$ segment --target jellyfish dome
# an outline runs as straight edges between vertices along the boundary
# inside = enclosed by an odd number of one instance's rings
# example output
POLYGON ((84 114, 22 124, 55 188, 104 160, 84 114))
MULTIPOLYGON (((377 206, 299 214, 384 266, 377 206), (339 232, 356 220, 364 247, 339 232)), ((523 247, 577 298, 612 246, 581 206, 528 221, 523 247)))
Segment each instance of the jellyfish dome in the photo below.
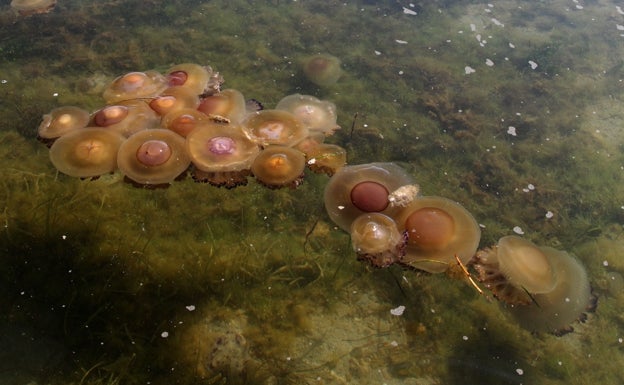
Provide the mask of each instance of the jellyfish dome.
POLYGON ((295 188, 299 186, 303 180, 303 176, 305 168, 305 157, 303 153, 291 147, 277 145, 273 145, 265 148, 256 156, 251 166, 251 170, 253 174, 260 183, 270 188, 277 188, 286 187, 295 188))
POLYGON ((110 104, 126 100, 142 98, 151 98, 157 96, 168 87, 167 79, 162 75, 155 71, 148 71, 144 72, 133 72, 127 73, 113 80, 104 92, 103 97, 106 102, 110 104))
POLYGON ((353 248, 356 253, 359 260, 363 260, 369 262, 372 266, 381 268, 389 266, 401 260, 405 252, 405 247, 408 239, 398 230, 396 222, 392 218, 380 213, 366 213, 359 216, 352 222, 350 231, 353 248))
POLYGON ((57 2, 56 0, 12 0, 10 6, 22 16, 28 16, 36 14, 41 14, 50 12, 55 6, 57 2))
POLYGON ((321 87, 326 87, 335 84, 343 74, 341 67, 341 60, 334 56, 325 54, 320 54, 305 58, 303 65, 303 70, 304 74, 309 81, 321 87))
POLYGON ((309 95, 293 94, 285 97, 279 101, 275 108, 278 110, 284 110, 290 112, 306 126, 311 134, 319 132, 325 135, 332 135, 334 131, 340 128, 336 123, 337 118, 336 107, 334 103, 327 101, 322 101, 315 97, 309 95))
POLYGON ((106 128, 112 131, 116 131, 128 137, 137 132, 158 125, 159 121, 158 115, 151 109, 149 105, 141 100, 127 100, 112 105, 108 105, 93 113, 89 125, 106 128))
POLYGON ((38 128, 38 138, 45 142, 50 142, 70 131, 77 129, 86 127, 89 121, 89 114, 87 111, 77 107, 71 106, 63 106, 52 110, 47 114, 43 115, 42 122, 38 128))
POLYGON ((271 145, 279 145, 292 146, 299 142, 308 136, 308 130, 294 115, 289 112, 280 110, 262 110, 250 114, 242 123, 245 130, 248 136, 259 144, 264 146, 271 145))
POLYGON ((222 91, 202 98, 197 109, 207 115, 217 118, 222 118, 233 123, 239 123, 244 119, 246 112, 246 106, 244 96, 240 91, 233 89, 226 89, 222 91))

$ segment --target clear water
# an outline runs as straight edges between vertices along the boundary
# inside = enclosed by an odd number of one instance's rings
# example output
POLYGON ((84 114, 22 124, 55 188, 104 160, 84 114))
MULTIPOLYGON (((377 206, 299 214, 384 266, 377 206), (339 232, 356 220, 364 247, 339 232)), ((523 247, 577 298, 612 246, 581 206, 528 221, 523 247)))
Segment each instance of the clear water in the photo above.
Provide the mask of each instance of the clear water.
POLYGON ((329 1, 61 0, 49 14, 18 17, 5 2, 0 8, 0 176, 0 275, 0 383, 11 384, 616 384, 624 383, 623 252, 624 191, 623 176, 624 109, 620 105, 624 89, 624 11, 613 1, 329 1), (311 94, 337 104, 341 130, 327 141, 346 147, 350 164, 396 161, 417 179, 426 195, 442 195, 464 204, 483 227, 481 247, 492 245, 500 236, 521 232, 536 243, 570 251, 585 265, 600 305, 584 324, 573 324, 575 332, 561 337, 524 331, 501 308, 461 280, 397 268, 373 269, 357 261, 347 234, 334 227, 324 210, 322 193, 328 177, 309 173, 299 189, 268 190, 254 183, 229 191, 185 180, 163 190, 134 189, 117 174, 86 182, 57 173, 48 160, 48 149, 34 138, 41 115, 60 105, 75 105, 92 110, 102 105, 101 88, 113 78, 128 71, 163 70, 183 61, 208 64, 223 74, 227 85, 270 106, 290 93, 311 94), (319 52, 340 57, 345 73, 334 86, 318 87, 306 80, 301 69, 303 59, 319 52), (401 316, 390 311, 405 305, 401 316))

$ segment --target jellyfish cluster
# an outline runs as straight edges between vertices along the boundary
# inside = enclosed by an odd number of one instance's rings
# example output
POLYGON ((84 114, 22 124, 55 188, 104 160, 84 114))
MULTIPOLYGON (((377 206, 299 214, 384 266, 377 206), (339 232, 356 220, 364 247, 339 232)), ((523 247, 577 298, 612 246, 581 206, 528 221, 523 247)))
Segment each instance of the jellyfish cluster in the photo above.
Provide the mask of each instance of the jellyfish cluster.
POLYGON ((336 145, 324 143, 324 139, 338 129, 335 104, 312 96, 296 94, 286 96, 272 109, 264 109, 258 101, 245 99, 240 91, 233 89, 220 89, 224 78, 209 67, 191 63, 173 66, 163 74, 156 71, 131 72, 115 78, 102 94, 106 105, 92 112, 73 106, 58 107, 45 115, 38 129, 38 138, 50 147, 50 161, 60 172, 74 177, 93 178, 118 170, 134 185, 152 187, 166 186, 190 173, 194 180, 228 188, 246 184, 250 175, 268 188, 295 187, 301 183, 306 166, 316 172, 331 175, 346 162, 346 150, 336 145))
POLYGON ((495 246, 478 251, 481 232, 478 223, 466 209, 454 201, 439 196, 421 196, 419 187, 403 169, 394 163, 372 163, 343 166, 331 177, 324 194, 325 207, 329 216, 338 227, 350 233, 352 245, 358 259, 369 262, 374 267, 383 268, 394 264, 431 273, 451 273, 461 271, 473 283, 468 267, 476 271, 478 279, 519 323, 522 327, 535 332, 549 332, 559 335, 571 331, 571 324, 577 320, 585 321, 585 311, 593 310, 595 302, 584 267, 566 252, 547 247, 538 247, 528 240, 515 236, 502 237, 495 246))
POLYGON ((496 245, 478 251, 481 233, 480 226, 468 210, 452 200, 437 196, 422 196, 418 184, 403 168, 394 163, 372 163, 346 166, 346 151, 338 145, 323 143, 337 129, 335 104, 311 96, 296 94, 284 97, 273 109, 264 109, 258 101, 245 99, 240 91, 221 88, 223 77, 209 67, 188 63, 174 66, 163 74, 153 71, 127 73, 115 79, 102 94, 107 105, 93 112, 70 106, 60 107, 43 116, 38 132, 38 139, 50 147, 49 155, 54 166, 62 173, 79 178, 95 178, 118 170, 135 186, 166 186, 190 173, 195 181, 230 188, 246 184, 250 176, 269 188, 296 187, 302 182, 305 167, 330 176, 324 192, 324 204, 329 217, 340 229, 350 233, 352 245, 358 259, 380 269, 395 265, 431 273, 461 273, 481 292, 468 269, 474 271, 482 286, 498 299, 521 326, 532 331, 560 334, 570 331, 570 324, 583 318, 595 303, 584 267, 567 252, 539 246, 517 236, 502 237, 496 245))

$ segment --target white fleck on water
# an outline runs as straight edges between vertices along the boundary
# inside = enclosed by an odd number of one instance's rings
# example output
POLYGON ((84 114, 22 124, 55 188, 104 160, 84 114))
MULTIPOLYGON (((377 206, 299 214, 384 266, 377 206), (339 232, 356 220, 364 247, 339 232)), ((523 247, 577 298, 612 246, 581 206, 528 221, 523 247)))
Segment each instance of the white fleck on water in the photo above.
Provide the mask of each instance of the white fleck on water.
POLYGON ((390 313, 395 316, 401 316, 404 312, 406 308, 402 305, 399 306, 390 310, 390 313))
POLYGON ((507 130, 507 134, 511 135, 512 136, 517 136, 516 128, 513 126, 509 126, 507 130))
POLYGON ((407 41, 403 40, 395 39, 395 42, 399 44, 407 44, 407 41))
POLYGON ((531 69, 535 70, 538 66, 538 65, 535 61, 531 60, 529 60, 528 63, 531 67, 531 69))
POLYGON ((464 70, 465 70, 465 74, 471 74, 477 71, 473 68, 469 66, 466 66, 464 70))
POLYGON ((494 62, 490 59, 488 59, 490 58, 486 59, 485 64, 490 67, 494 66, 494 62))
POLYGON ((524 233, 523 229, 519 226, 514 226, 516 227, 513 227, 512 231, 517 234, 519 235, 523 235, 524 233))

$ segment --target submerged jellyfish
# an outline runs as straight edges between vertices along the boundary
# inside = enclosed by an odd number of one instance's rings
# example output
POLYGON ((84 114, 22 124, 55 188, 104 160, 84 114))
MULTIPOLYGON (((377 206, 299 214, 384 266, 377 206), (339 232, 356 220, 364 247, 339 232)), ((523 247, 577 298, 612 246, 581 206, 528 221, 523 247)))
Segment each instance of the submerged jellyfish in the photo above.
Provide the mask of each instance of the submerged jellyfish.
POLYGON ((251 166, 251 170, 253 174, 260 183, 270 188, 277 188, 286 187, 295 188, 302 183, 305 166, 305 157, 303 153, 293 148, 280 145, 273 145, 265 148, 256 156, 251 166))
POLYGON ((308 136, 308 131, 298 119, 292 114, 286 111, 278 110, 262 110, 250 114, 242 123, 245 130, 248 136, 259 144, 264 146, 269 145, 279 145, 292 146, 299 142, 308 136))
POLYGON ((28 16, 36 14, 48 13, 55 7, 57 0, 11 0, 11 8, 18 12, 22 16, 28 16))
POLYGON ((406 231, 408 241, 405 255, 401 263, 407 266, 433 273, 445 272, 455 260, 455 255, 464 264, 468 262, 476 252, 480 239, 480 229, 475 219, 467 210, 457 203, 442 197, 429 196, 415 198, 395 216, 400 231, 406 231))
POLYGON ((116 132, 100 128, 84 128, 71 131, 57 139, 50 148, 49 156, 52 163, 57 169, 63 173, 71 176, 84 178, 95 177, 114 171, 117 167, 117 158, 118 150, 125 138, 124 136, 116 132))
POLYGON ((209 116, 226 119, 233 123, 239 123, 244 119, 246 112, 246 106, 244 96, 240 91, 233 89, 226 89, 220 92, 210 95, 202 99, 197 109, 205 114, 209 116))
POLYGON ((350 232, 353 248, 357 255, 358 259, 367 261, 376 267, 386 267, 400 261, 404 254, 407 240, 405 236, 399 232, 396 222, 391 218, 383 214, 377 213, 366 213, 359 216, 352 222, 350 232))
POLYGON ((340 146, 332 144, 321 143, 312 147, 306 152, 307 164, 311 170, 317 173, 324 173, 330 176, 332 176, 335 172, 346 164, 346 150, 340 146))
POLYGON ((147 71, 145 72, 131 72, 118 77, 114 79, 104 92, 103 97, 108 104, 115 103, 126 100, 142 98, 151 98, 156 96, 166 89, 168 85, 167 79, 162 75, 155 71, 147 71))
POLYGON ((318 86, 323 87, 329 86, 335 84, 342 75, 341 62, 337 57, 325 54, 319 54, 305 59, 303 65, 303 71, 307 79, 318 86))
POLYGON ((179 64, 172 67, 166 71, 166 76, 169 86, 182 86, 188 89, 193 94, 197 96, 202 94, 208 86, 209 81, 213 73, 212 68, 192 63, 182 63, 184 64, 179 64))
POLYGON ((199 97, 191 90, 185 87, 175 86, 166 89, 159 95, 154 98, 148 105, 157 113, 162 116, 168 113, 180 110, 186 108, 197 108, 199 101, 199 97))
POLYGON ((175 178, 179 176, 188 168, 190 161, 184 147, 184 138, 169 130, 163 129, 150 129, 137 132, 128 138, 119 148, 118 161, 118 166, 121 172, 131 180, 141 185, 158 185, 171 183, 175 178))
POLYGON ((193 172, 193 178, 198 181, 206 181, 213 185, 231 188, 246 184, 252 162, 260 150, 257 144, 250 140, 244 133, 240 126, 211 122, 200 125, 186 136, 186 149, 195 168, 193 172))
POLYGON ((52 110, 47 114, 43 115, 43 119, 42 122, 38 128, 38 138, 44 142, 50 142, 70 131, 77 129, 86 127, 89 121, 89 114, 87 111, 77 107, 71 106, 64 106, 52 110))
POLYGON ((335 104, 328 101, 322 101, 315 97, 309 95, 293 94, 285 97, 279 101, 275 108, 279 110, 284 110, 291 113, 307 127, 311 134, 319 132, 325 135, 331 135, 336 130, 340 128, 336 123, 337 117, 336 108, 335 104))
POLYGON ((104 127, 112 131, 116 131, 128 137, 137 132, 152 127, 158 126, 159 120, 158 115, 150 108, 148 104, 140 100, 128 100, 104 107, 94 113, 91 118, 90 124, 99 127, 104 127))
POLYGON ((570 324, 576 320, 582 319, 584 311, 588 310, 592 304, 592 295, 587 275, 583 266, 566 252, 547 247, 539 247, 529 241, 517 236, 507 236, 500 239, 495 246, 478 252, 472 262, 479 275, 480 280, 500 300, 509 305, 508 310, 519 322, 522 327, 532 331, 543 331, 561 334, 571 330, 570 324))
POLYGON ((398 212, 398 208, 391 205, 388 199, 389 194, 403 185, 414 185, 412 178, 400 167, 393 163, 372 163, 341 167, 336 172, 331 178, 325 189, 324 196, 325 207, 331 219, 343 230, 349 231, 353 220, 364 213, 380 212, 391 217, 398 212))

